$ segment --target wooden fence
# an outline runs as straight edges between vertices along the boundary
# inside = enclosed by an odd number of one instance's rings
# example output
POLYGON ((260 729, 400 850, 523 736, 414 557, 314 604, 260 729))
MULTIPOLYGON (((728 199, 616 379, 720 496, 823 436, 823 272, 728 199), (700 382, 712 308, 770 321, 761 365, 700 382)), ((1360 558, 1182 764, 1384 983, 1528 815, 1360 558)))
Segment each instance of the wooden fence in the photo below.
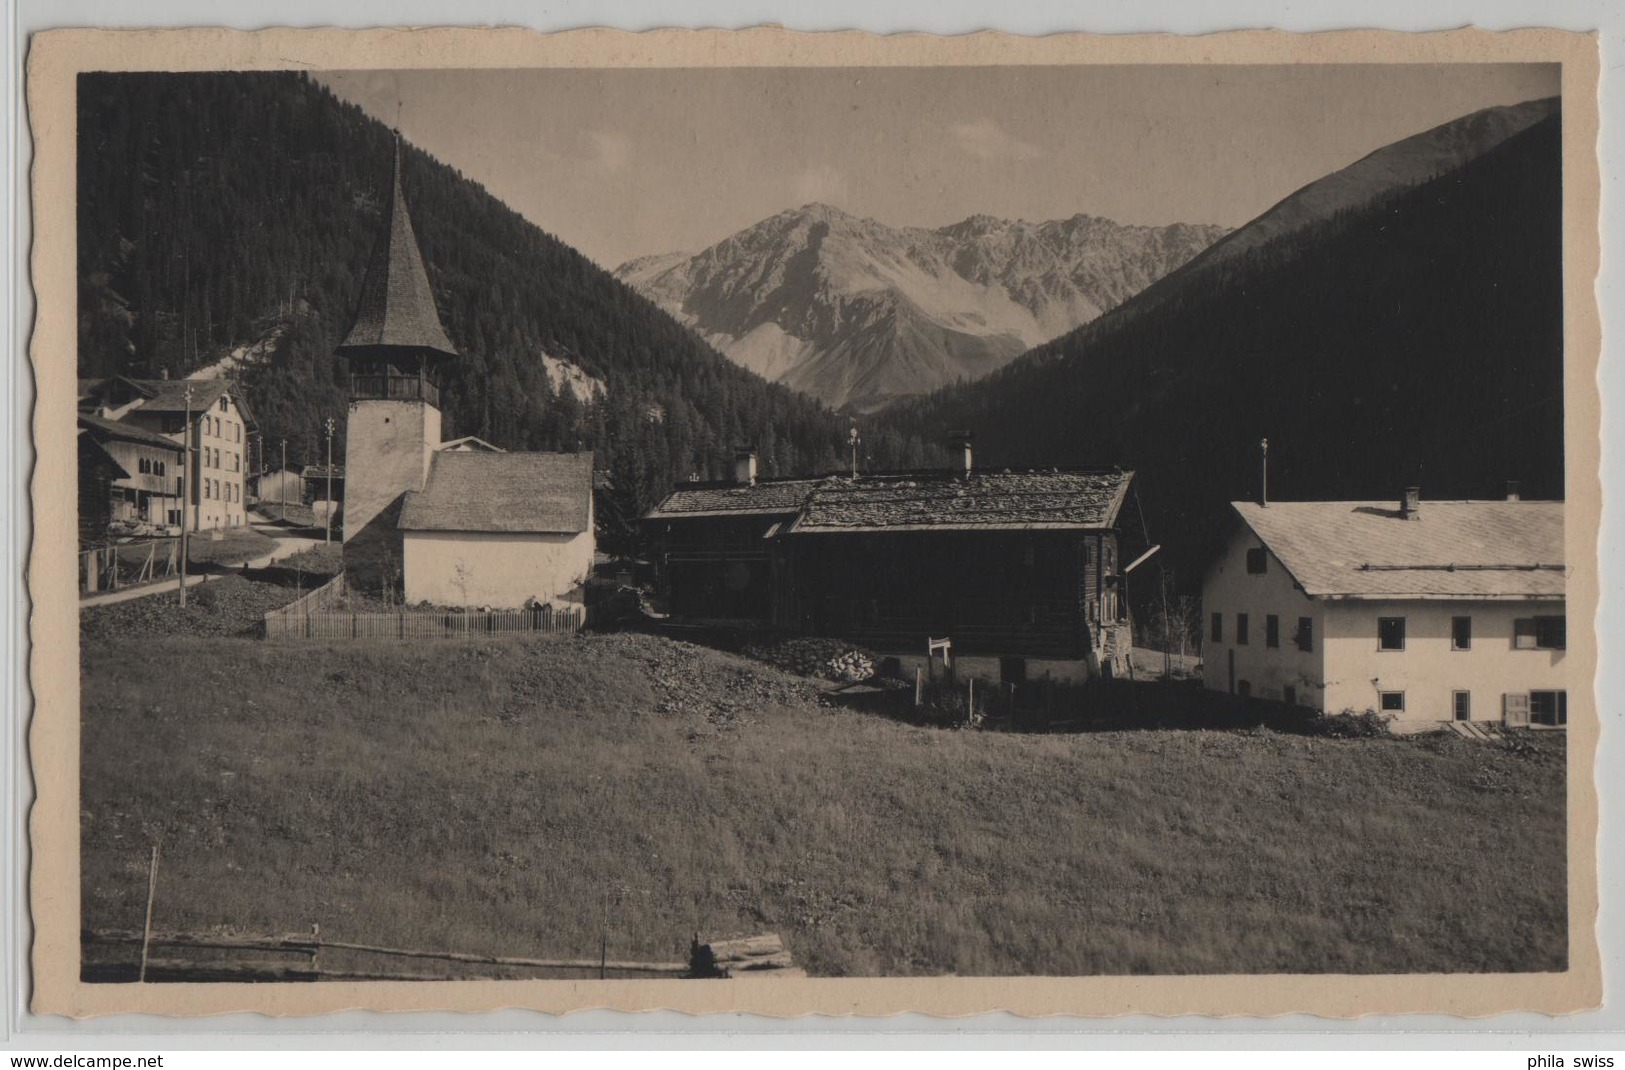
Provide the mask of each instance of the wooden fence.
POLYGON ((611 960, 604 949, 597 956, 572 959, 484 955, 459 952, 392 947, 324 938, 318 926, 311 933, 276 936, 81 930, 82 954, 93 948, 106 949, 106 953, 86 957, 81 971, 89 981, 189 981, 212 980, 263 981, 371 980, 433 981, 511 975, 638 978, 695 977, 691 963, 611 960), (405 973, 394 965, 402 962, 437 963, 429 972, 405 973), (150 958, 148 952, 165 950, 182 955, 165 958, 150 958), (140 967, 130 952, 140 948, 145 967, 140 967), (268 959, 268 955, 290 956, 283 959, 268 959), (245 958, 243 952, 259 953, 245 958))
POLYGON ((404 609, 393 611, 343 611, 334 607, 344 595, 342 574, 328 584, 293 603, 265 614, 265 636, 269 639, 337 640, 342 639, 439 639, 529 634, 576 635, 586 623, 586 608, 576 605, 557 608, 546 606, 525 609, 474 611, 404 609))
POLYGON ((688 962, 610 960, 605 939, 595 957, 551 958, 488 955, 451 951, 392 947, 326 938, 318 925, 307 934, 268 936, 223 933, 153 932, 145 930, 81 930, 81 980, 96 982, 303 981, 366 980, 426 981, 524 976, 578 979, 701 979, 806 977, 777 933, 703 942, 694 937, 688 962), (413 973, 400 968, 409 962, 417 968, 413 973))
POLYGON ((81 595, 114 590, 176 576, 179 566, 178 537, 125 543, 112 543, 79 552, 79 582, 81 595))

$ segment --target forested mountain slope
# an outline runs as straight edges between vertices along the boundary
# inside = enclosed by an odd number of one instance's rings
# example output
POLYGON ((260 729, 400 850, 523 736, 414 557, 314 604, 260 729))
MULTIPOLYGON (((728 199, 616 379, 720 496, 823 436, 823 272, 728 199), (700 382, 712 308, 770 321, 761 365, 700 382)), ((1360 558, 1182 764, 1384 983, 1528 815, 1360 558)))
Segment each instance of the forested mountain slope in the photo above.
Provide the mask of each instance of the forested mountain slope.
MULTIPOLYGON (((342 369, 331 353, 348 326, 387 197, 393 133, 301 73, 85 74, 79 80, 78 246, 80 290, 79 375, 187 373, 281 326, 271 360, 242 371, 269 453, 287 437, 291 462, 320 460, 322 418, 345 415, 342 369)), ((461 173, 407 146, 403 182, 441 317, 464 358, 451 373, 443 401, 446 437, 472 433, 512 449, 591 449, 615 480, 621 512, 634 516, 676 479, 718 475, 736 443, 758 445, 765 474, 832 469, 846 443, 846 425, 824 407, 735 366, 662 311, 574 250, 515 213, 461 173), (544 355, 571 363, 605 385, 596 400, 552 387, 544 355)), ((865 446, 879 465, 917 462, 920 448, 878 433, 865 446)))
POLYGON ((1036 349, 985 381, 896 406, 887 414, 903 429, 975 428, 983 464, 1117 463, 1134 469, 1152 540, 1163 543, 1186 584, 1193 584, 1233 501, 1259 493, 1259 441, 1269 438, 1270 495, 1284 499, 1389 499, 1418 482, 1425 497, 1498 497, 1507 479, 1521 480, 1525 497, 1563 496, 1562 319, 1560 118, 1553 113, 1458 167, 1242 248, 1214 268, 1201 269, 1200 259, 1094 323, 1036 349))

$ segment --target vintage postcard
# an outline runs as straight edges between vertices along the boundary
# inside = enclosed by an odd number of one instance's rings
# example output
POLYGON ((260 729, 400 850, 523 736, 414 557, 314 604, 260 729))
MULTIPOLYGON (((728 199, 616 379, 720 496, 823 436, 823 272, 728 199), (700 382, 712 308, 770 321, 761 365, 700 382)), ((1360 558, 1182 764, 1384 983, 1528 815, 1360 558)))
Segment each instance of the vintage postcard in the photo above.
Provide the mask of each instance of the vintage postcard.
POLYGON ((451 30, 47 32, 30 45, 37 384, 33 614, 32 1008, 41 1013, 657 1008, 773 1014, 1222 1015, 1567 1012, 1598 1006, 1594 671, 1598 517, 1596 40, 1556 31, 1056 37, 451 30))

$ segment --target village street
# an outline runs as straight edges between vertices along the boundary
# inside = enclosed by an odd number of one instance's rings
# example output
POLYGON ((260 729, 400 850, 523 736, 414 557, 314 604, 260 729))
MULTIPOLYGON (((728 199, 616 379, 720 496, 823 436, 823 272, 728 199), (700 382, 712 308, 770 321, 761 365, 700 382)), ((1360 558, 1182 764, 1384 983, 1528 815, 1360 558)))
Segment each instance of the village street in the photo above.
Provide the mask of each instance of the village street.
MULTIPOLYGON (((300 552, 322 544, 320 537, 286 534, 286 529, 273 524, 252 524, 254 530, 274 540, 275 544, 273 550, 245 562, 249 568, 262 568, 300 552)), ((175 590, 176 581, 167 580, 81 598, 80 609, 122 602, 175 590)), ((201 572, 187 576, 186 587, 192 587, 219 573, 201 572)))

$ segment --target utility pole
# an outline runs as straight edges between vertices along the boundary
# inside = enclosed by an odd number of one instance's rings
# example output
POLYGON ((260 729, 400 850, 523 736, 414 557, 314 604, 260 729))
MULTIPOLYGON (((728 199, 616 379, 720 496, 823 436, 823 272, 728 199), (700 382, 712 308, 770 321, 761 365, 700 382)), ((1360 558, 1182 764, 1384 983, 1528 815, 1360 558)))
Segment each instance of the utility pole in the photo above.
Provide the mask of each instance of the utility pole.
POLYGON ((182 470, 180 481, 182 508, 182 519, 179 549, 179 605, 184 610, 187 604, 186 592, 189 549, 188 539, 191 485, 189 478, 192 458, 192 396, 190 383, 184 388, 185 412, 183 424, 183 440, 184 446, 182 470))
POLYGON ((326 498, 324 542, 331 542, 331 524, 333 509, 332 484, 332 438, 336 423, 332 417, 328 417, 325 421, 326 439, 326 498))
POLYGON ((282 452, 281 469, 279 473, 279 482, 281 489, 281 518, 284 524, 287 522, 286 507, 287 442, 285 437, 282 441, 282 452))
POLYGON ((1267 507, 1268 501, 1267 488, 1268 460, 1268 438, 1263 438, 1260 443, 1261 455, 1261 472, 1260 507, 1267 507))

